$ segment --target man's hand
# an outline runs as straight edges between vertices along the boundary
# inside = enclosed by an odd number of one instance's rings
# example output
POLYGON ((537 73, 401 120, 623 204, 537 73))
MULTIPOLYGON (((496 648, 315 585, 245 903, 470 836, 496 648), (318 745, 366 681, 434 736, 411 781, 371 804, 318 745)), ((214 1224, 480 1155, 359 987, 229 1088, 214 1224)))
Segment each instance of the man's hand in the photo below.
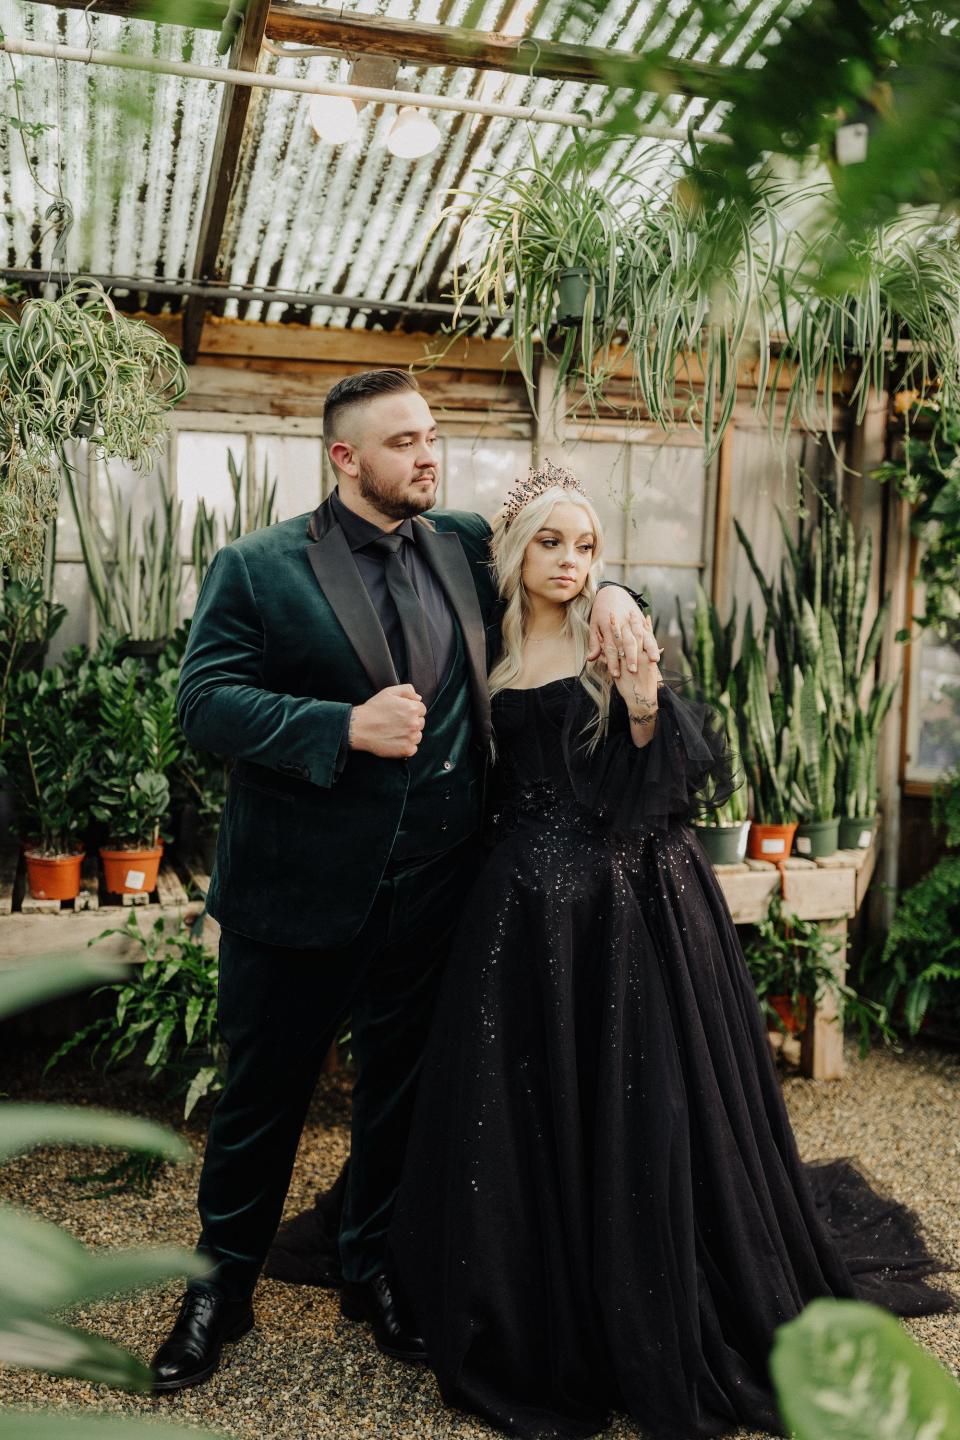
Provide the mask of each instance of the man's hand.
POLYGON ((591 645, 586 657, 588 661, 598 660, 602 653, 611 676, 617 679, 620 675, 621 664, 625 663, 629 672, 636 673, 640 654, 645 652, 648 659, 655 663, 661 659, 661 650, 653 635, 652 626, 626 591, 617 586, 605 586, 595 600, 591 614, 590 631, 591 645))
POLYGON ((349 728, 349 747, 354 750, 365 751, 384 758, 410 758, 416 753, 424 728, 426 708, 411 683, 384 688, 363 704, 353 708, 349 728))

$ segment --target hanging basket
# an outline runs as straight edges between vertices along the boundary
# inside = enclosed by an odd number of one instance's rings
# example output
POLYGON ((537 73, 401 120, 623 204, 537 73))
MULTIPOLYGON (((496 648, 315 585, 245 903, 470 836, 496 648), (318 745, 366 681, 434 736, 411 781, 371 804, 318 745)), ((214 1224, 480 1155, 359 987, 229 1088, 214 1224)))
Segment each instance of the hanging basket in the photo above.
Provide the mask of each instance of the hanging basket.
MULTIPOLYGON (((559 298, 557 308, 557 324, 564 327, 579 325, 583 320, 592 282, 590 268, 583 266, 578 267, 568 267, 560 271, 558 282, 559 298)), ((606 286, 601 283, 595 285, 595 317, 601 315, 606 307, 606 286)))

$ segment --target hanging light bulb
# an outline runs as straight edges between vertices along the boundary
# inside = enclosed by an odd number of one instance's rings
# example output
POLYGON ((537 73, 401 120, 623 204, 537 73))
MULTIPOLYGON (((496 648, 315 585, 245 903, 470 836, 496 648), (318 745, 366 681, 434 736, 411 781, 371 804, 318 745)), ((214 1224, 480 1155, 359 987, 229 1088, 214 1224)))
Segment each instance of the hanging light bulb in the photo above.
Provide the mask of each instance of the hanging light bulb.
POLYGON ((421 158, 436 149, 441 140, 441 132, 422 108, 413 106, 402 106, 387 137, 387 148, 395 157, 413 160, 421 158))
POLYGON ((318 95, 310 96, 308 111, 310 122, 315 132, 320 139, 335 145, 343 144, 352 138, 357 129, 358 115, 355 101, 349 96, 318 95))

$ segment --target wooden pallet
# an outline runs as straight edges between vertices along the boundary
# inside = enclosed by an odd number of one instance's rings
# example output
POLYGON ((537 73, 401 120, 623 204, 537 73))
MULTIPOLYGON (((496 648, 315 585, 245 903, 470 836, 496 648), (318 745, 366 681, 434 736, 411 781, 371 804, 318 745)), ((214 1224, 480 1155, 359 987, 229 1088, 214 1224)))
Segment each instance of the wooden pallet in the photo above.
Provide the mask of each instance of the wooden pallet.
MULTIPOLYGON (((35 956, 68 950, 81 951, 106 929, 125 925, 129 910, 135 906, 146 928, 160 916, 174 924, 182 920, 191 923, 201 916, 209 883, 204 867, 192 857, 166 856, 161 864, 156 888, 150 893, 117 895, 106 892, 97 855, 88 855, 81 870, 81 891, 76 900, 64 902, 34 897, 29 890, 24 862, 15 846, 0 847, 0 966, 16 963, 35 956)), ((98 952, 129 959, 141 958, 137 947, 126 937, 118 935, 99 940, 98 952)), ((206 942, 215 945, 219 932, 215 922, 205 916, 203 935, 206 942)))

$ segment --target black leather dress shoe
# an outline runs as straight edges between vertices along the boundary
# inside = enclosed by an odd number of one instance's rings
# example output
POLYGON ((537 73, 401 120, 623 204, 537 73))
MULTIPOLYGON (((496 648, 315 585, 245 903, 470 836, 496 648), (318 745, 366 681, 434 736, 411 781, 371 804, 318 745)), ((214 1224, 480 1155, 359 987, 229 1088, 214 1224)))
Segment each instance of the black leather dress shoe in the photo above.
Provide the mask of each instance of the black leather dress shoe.
POLYGON ((188 1291, 183 1299, 178 1316, 169 1336, 156 1353, 151 1363, 154 1379, 151 1393, 158 1394, 175 1391, 201 1383, 212 1375, 219 1365, 222 1343, 237 1341, 252 1329, 254 1322, 252 1307, 250 1300, 228 1301, 206 1291, 188 1291))
POLYGON ((424 1361, 428 1357, 423 1340, 413 1332, 413 1327, 404 1315, 396 1293, 386 1273, 380 1273, 368 1281, 360 1283, 344 1283, 341 1292, 341 1312, 348 1319, 368 1321, 372 1326, 377 1347, 385 1354, 408 1361, 424 1361))

